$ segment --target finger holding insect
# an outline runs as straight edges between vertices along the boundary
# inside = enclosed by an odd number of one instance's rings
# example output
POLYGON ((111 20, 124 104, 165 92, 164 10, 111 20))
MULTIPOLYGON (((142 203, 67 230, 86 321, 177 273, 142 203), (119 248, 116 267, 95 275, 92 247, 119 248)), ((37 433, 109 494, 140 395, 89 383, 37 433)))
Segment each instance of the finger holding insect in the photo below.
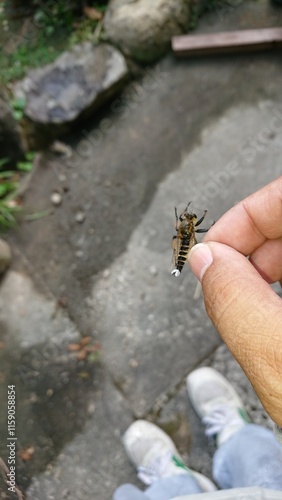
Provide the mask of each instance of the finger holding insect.
POLYGON ((216 241, 230 246, 246 256, 251 254, 263 244, 267 239, 274 240, 282 237, 282 176, 271 183, 239 203, 232 208, 227 212, 213 225, 204 239, 205 242, 212 241, 216 241))
POLYGON ((282 279, 282 239, 275 240, 268 240, 266 241, 250 255, 250 261, 264 279, 269 283, 274 283, 282 279))

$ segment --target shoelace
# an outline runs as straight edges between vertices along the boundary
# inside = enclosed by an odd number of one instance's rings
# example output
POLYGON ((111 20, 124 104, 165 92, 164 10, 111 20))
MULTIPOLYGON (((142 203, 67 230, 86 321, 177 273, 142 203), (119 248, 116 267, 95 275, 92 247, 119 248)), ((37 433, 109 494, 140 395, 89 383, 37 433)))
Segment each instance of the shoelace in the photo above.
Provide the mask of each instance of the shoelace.
POLYGON ((236 410, 236 408, 232 408, 225 405, 219 405, 213 409, 208 416, 203 417, 202 421, 206 428, 205 432, 206 436, 210 437, 218 434, 222 432, 223 428, 230 425, 234 426, 238 425, 242 425, 242 420, 243 420, 239 414, 236 410))
MULTIPOLYGON (((149 466, 145 467, 140 466, 138 469, 138 477, 145 485, 150 485, 157 479, 164 476, 168 468, 172 465, 173 461, 173 454, 172 450, 168 450, 166 453, 156 457, 149 466)), ((183 466, 181 465, 182 468, 185 468, 184 463, 183 466)), ((189 470, 187 467, 187 471, 189 470)))

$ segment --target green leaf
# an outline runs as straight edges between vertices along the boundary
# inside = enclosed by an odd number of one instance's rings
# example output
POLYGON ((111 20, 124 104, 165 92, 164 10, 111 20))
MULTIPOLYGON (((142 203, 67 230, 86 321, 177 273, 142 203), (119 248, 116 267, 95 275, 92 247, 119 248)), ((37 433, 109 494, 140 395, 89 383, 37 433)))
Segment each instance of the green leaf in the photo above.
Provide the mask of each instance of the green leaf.
POLYGON ((15 175, 15 172, 13 171, 2 171, 4 172, 0 172, 0 180, 3 179, 11 177, 15 175))
POLYGON ((103 13, 105 13, 105 12, 107 9, 107 5, 101 5, 97 2, 94 2, 93 5, 93 7, 103 13))
POLYGON ((33 164, 32 162, 28 161, 24 162, 18 162, 17 165, 17 169, 21 171, 28 172, 30 172, 32 170, 33 164))
POLYGON ((34 221, 47 216, 51 214, 52 213, 52 209, 48 209, 43 211, 32 213, 34 214, 29 214, 24 217, 24 220, 29 222, 34 221))
POLYGON ((25 157, 27 161, 33 161, 35 157, 36 153, 33 151, 29 151, 31 152, 26 153, 25 157))
POLYGON ((54 26, 50 26, 52 25, 48 26, 45 28, 45 32, 47 36, 51 36, 54 32, 55 30, 54 26))
POLYGON ((6 164, 8 163, 9 159, 7 158, 1 158, 0 161, 0 168, 6 164))
POLYGON ((1 183, 0 186, 0 198, 2 198, 9 193, 16 190, 18 183, 14 182, 7 182, 5 183, 1 183))
POLYGON ((23 117, 23 112, 20 110, 14 110, 12 114, 13 114, 13 116, 16 121, 20 121, 23 117))
POLYGON ((10 228, 15 226, 16 224, 16 220, 14 216, 12 214, 13 208, 9 207, 8 207, 3 203, 0 202, 0 225, 1 225, 5 228, 10 228))
POLYGON ((19 110, 23 111, 25 109, 26 103, 26 99, 23 97, 19 97, 21 98, 16 98, 11 101, 10 103, 11 107, 15 110, 19 110))
POLYGON ((91 352, 88 356, 87 361, 92 364, 93 363, 95 363, 100 360, 101 354, 98 350, 97 352, 91 352))

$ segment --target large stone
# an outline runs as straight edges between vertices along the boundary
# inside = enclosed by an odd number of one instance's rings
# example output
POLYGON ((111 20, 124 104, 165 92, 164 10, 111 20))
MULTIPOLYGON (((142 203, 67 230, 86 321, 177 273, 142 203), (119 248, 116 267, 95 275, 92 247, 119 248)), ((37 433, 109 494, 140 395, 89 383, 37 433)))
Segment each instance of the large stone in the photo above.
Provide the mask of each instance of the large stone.
POLYGON ((95 46, 89 42, 76 46, 73 50, 65 52, 53 63, 32 71, 21 81, 16 83, 14 90, 16 97, 22 97, 26 99, 25 115, 30 121, 39 140, 45 142, 61 133, 67 131, 79 119, 91 114, 123 87, 128 75, 128 69, 123 55, 115 48, 107 44, 95 46))
POLYGON ((150 62, 156 60, 169 48, 171 37, 185 32, 188 28, 190 8, 190 0, 154 0, 154 3, 150 0, 112 0, 109 5, 105 18, 105 28, 108 39, 115 45, 121 49, 123 53, 141 62, 150 62))
POLYGON ((16 120, 14 119, 12 111, 5 99, 0 96, 0 158, 7 158, 8 164, 12 166, 18 161, 23 158, 25 146, 22 138, 19 126, 16 120))

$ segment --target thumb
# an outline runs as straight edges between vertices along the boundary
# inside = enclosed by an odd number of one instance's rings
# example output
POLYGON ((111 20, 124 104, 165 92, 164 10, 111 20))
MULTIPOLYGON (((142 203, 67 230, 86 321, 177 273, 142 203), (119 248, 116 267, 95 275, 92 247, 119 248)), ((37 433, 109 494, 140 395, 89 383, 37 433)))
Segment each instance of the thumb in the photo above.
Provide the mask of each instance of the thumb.
POLYGON ((248 377, 267 412, 278 425, 282 427, 282 303, 280 299, 245 257, 232 248, 216 242, 200 243, 193 247, 189 255, 189 262, 192 270, 202 283, 206 309, 208 314, 222 338, 248 377))

